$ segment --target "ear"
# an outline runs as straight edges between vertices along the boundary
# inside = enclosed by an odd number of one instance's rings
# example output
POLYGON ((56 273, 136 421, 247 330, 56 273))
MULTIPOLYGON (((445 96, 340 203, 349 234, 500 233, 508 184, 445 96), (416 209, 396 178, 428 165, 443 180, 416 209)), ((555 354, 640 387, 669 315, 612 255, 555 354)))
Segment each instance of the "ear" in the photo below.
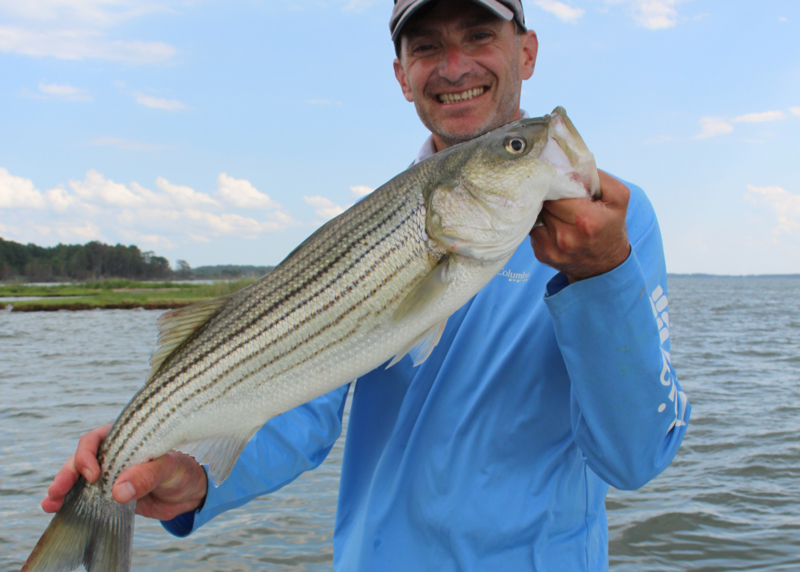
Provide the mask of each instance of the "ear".
POLYGON ((395 76, 401 87, 405 99, 409 102, 413 102, 414 100, 410 85, 404 69, 399 58, 395 58, 393 63, 395 76))
POLYGON ((534 30, 528 30, 520 37, 520 45, 519 72, 522 80, 527 80, 533 75, 536 59, 538 52, 538 39, 534 30))

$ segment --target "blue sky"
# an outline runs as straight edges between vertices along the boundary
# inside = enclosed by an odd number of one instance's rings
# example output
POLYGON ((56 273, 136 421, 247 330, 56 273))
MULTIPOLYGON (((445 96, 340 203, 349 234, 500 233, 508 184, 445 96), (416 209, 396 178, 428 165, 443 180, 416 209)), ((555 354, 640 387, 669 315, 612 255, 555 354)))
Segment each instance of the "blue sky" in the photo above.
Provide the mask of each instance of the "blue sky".
MULTIPOLYGON (((408 166, 427 134, 394 81, 388 23, 392 3, 387 0, 175 0, 0 0, 0 237, 44 245, 94 240, 137 245, 172 260, 183 259, 192 264, 275 264, 317 226, 408 166)), ((535 116, 563 104, 595 155, 599 166, 646 189, 660 218, 669 271, 744 274, 800 272, 800 4, 795 0, 524 0, 527 22, 540 38, 539 58, 533 78, 523 85, 522 107, 535 116)))

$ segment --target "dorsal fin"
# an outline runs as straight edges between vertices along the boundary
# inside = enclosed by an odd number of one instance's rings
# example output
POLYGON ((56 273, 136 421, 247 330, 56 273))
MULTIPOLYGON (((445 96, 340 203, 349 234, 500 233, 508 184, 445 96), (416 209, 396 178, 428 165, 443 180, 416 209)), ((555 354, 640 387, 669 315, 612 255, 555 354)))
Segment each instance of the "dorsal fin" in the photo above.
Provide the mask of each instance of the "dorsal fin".
POLYGON ((159 332, 157 343, 158 347, 151 357, 150 362, 151 367, 146 379, 146 383, 150 383, 162 366, 165 360, 199 328, 218 313, 228 302, 233 294, 223 296, 166 312, 159 317, 157 321, 159 332))

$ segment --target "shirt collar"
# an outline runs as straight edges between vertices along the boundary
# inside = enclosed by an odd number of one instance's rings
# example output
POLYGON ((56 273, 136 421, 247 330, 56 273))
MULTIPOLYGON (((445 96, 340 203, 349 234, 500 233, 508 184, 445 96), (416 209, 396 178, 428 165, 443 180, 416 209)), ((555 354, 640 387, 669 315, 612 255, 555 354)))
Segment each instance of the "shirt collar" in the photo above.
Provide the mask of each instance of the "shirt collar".
MULTIPOLYGON (((435 147, 432 135, 429 135, 423 144, 417 156, 412 165, 414 165, 426 159, 435 154, 435 147)), ((530 117, 525 110, 520 109, 520 119, 527 118, 530 117)))

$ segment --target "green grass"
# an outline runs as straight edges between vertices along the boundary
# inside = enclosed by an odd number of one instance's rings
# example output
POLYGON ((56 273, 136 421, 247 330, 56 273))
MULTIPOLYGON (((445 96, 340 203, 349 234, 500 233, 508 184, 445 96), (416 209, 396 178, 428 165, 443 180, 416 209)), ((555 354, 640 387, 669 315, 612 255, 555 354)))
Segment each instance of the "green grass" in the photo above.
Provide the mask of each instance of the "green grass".
POLYGON ((26 296, 47 297, 41 300, 23 300, 12 303, 14 311, 23 311, 67 309, 122 308, 173 308, 233 293, 255 282, 255 278, 226 282, 216 282, 212 284, 179 284, 168 282, 155 283, 124 280, 110 280, 58 286, 30 286, 12 285, 0 286, 0 296, 26 296))

